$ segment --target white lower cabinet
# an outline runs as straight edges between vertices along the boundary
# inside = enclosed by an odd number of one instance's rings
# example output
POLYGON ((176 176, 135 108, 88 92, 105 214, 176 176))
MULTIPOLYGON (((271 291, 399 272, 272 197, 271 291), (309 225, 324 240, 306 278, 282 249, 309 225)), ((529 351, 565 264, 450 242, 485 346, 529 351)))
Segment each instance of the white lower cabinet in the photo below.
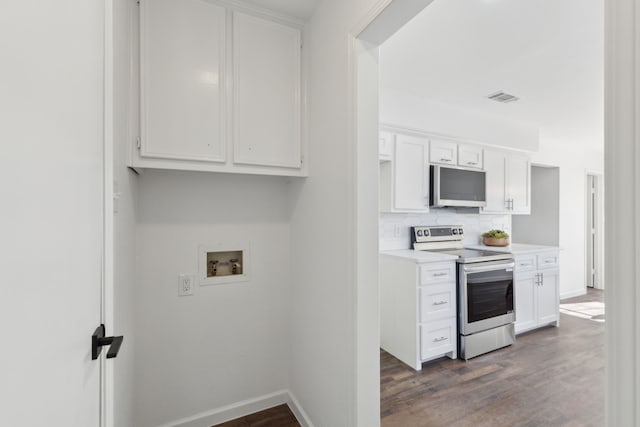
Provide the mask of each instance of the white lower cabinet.
POLYGON ((516 255, 514 276, 515 290, 515 309, 516 313, 515 330, 516 334, 551 324, 559 325, 559 274, 558 251, 536 254, 516 255))
POLYGON ((455 260, 443 262, 421 262, 411 259, 385 255, 380 255, 380 300, 381 348, 416 370, 421 370, 423 362, 444 356, 457 359, 457 337, 455 260))

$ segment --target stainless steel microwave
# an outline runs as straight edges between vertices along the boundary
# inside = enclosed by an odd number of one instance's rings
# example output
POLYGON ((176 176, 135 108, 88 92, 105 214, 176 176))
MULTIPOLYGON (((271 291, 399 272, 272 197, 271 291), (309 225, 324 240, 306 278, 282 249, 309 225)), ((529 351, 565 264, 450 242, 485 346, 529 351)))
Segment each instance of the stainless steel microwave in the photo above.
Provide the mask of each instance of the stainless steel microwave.
POLYGON ((478 170, 461 169, 443 166, 430 165, 430 206, 435 207, 482 207, 486 206, 486 172, 478 170))

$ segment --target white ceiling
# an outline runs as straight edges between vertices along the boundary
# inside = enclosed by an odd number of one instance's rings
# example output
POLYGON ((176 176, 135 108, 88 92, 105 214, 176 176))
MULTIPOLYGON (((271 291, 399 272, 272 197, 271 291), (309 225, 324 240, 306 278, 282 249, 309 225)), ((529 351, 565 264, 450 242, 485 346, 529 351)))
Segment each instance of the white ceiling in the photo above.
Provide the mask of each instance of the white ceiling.
POLYGON ((381 71, 380 82, 382 87, 423 97, 433 102, 451 104, 464 109, 477 110, 536 125, 540 128, 541 137, 594 148, 602 147, 604 113, 603 89, 604 85, 603 56, 604 12, 603 0, 436 0, 381 47, 381 71), (508 104, 502 104, 486 99, 488 95, 501 90, 520 97, 520 101, 508 104))
POLYGON ((243 0, 247 3, 276 12, 294 17, 304 21, 308 20, 312 15, 321 0, 243 0))

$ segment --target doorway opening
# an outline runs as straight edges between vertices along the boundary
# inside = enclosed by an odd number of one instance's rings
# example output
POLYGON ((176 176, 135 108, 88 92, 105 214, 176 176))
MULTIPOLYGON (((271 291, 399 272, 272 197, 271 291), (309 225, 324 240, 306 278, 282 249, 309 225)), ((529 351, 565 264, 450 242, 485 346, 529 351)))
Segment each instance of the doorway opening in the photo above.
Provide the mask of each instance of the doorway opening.
MULTIPOLYGON (((368 43, 361 43, 361 49, 357 56, 357 127, 358 145, 356 163, 358 167, 357 182, 358 211, 363 212, 373 207, 371 198, 362 196, 366 193, 371 193, 370 180, 363 179, 375 167, 372 162, 384 162, 381 169, 389 169, 394 155, 394 139, 374 132, 381 130, 361 125, 364 116, 370 119, 373 114, 378 114, 376 125, 382 124, 386 133, 405 134, 408 138, 437 139, 451 139, 457 135, 458 149, 455 154, 459 155, 460 146, 466 148, 483 140, 479 135, 476 139, 470 134, 474 132, 486 138, 487 126, 480 122, 484 115, 471 113, 459 105, 442 106, 442 98, 448 94, 436 93, 429 102, 421 102, 418 91, 409 94, 396 90, 387 90, 379 86, 374 90, 372 86, 376 81, 380 81, 377 68, 373 71, 373 67, 379 67, 385 60, 393 63, 395 70, 407 70, 425 81, 425 76, 417 71, 419 67, 402 67, 402 62, 385 53, 384 47, 379 48, 386 39, 365 39, 368 43), (380 98, 375 100, 380 110, 379 112, 371 103, 373 96, 371 90, 380 98), (379 141, 379 153, 375 153, 370 144, 374 141, 379 141), (466 121, 465 125, 460 124, 466 121)), ((384 199, 379 194, 380 201, 389 206, 388 211, 375 210, 378 215, 378 228, 377 233, 371 227, 374 219, 365 214, 366 221, 362 221, 363 216, 358 216, 358 238, 357 243, 358 265, 358 290, 365 289, 370 283, 371 265, 362 261, 365 257, 369 260, 373 259, 369 250, 376 244, 368 245, 377 237, 379 249, 409 249, 410 239, 409 228, 414 225, 457 225, 457 220, 468 219, 469 227, 478 235, 490 228, 501 228, 511 232, 514 228, 511 215, 505 215, 501 212, 493 218, 486 216, 476 217, 474 213, 463 209, 455 210, 429 210, 428 201, 423 207, 425 191, 429 189, 428 174, 416 166, 415 170, 421 170, 424 179, 412 180, 411 185, 401 187, 400 196, 409 195, 414 203, 407 205, 400 205, 405 199, 389 191, 385 191, 385 196, 389 196, 389 200, 384 199), (366 229, 369 233, 363 233, 366 229)), ((554 217, 553 221, 545 226, 546 241, 537 244, 559 246, 559 240, 559 167, 548 168, 537 166, 532 173, 536 173, 553 181, 555 188, 552 195, 539 192, 543 196, 554 199, 553 208, 545 211, 554 217)), ((515 141, 513 149, 532 152, 537 150, 538 132, 535 136, 536 148, 526 145, 531 141, 525 136, 529 135, 525 128, 521 133, 526 138, 514 138, 507 136, 509 132, 518 133, 522 128, 505 126, 500 126, 501 134, 496 133, 497 139, 504 138, 506 140, 495 140, 495 144, 500 147, 507 147, 503 143, 507 140, 515 141)), ((488 90, 473 88, 476 104, 489 105, 488 109, 506 111, 506 107, 487 103, 481 96, 488 94, 488 90)), ((424 155, 425 145, 420 152, 418 141, 412 140, 402 141, 416 149, 414 156, 405 156, 411 160, 424 155)), ((581 178, 582 170, 578 170, 577 175, 578 184, 574 190, 578 195, 582 192, 581 178)), ((363 306, 367 301, 361 301, 359 296, 357 303, 359 316, 367 312, 363 306)), ((513 200, 505 196, 508 209, 513 209, 513 200)), ((395 80, 399 86, 410 80, 400 77, 395 80)), ((545 161, 557 155, 557 151, 551 150, 550 157, 542 157, 545 161)), ((446 162, 449 158, 446 153, 437 158, 446 162)), ((422 43, 433 38, 415 37, 422 43)), ((435 91, 443 88, 435 86, 424 89, 435 91)), ((411 52, 416 63, 418 59, 414 48, 411 52)), ((382 365, 392 356, 383 355, 382 365)), ((443 335, 433 336, 433 340, 442 340, 443 335)), ((579 260, 582 254, 582 247, 577 250, 579 260)), ((463 97, 455 94, 451 96, 458 100, 463 97)), ((463 89, 470 89, 469 86, 459 85, 463 89)), ((443 359, 447 363, 460 363, 443 359)), ((602 395, 598 403, 603 404, 602 395)), ((358 328, 362 327, 359 317, 358 328)), ((541 284, 532 281, 533 286, 541 284)), ((441 361, 435 361, 431 368, 441 361)), ((444 71, 440 76, 447 77, 444 71)), ((420 47, 417 42, 413 48, 420 47)), ((358 333, 359 338, 366 335, 358 333)), ((385 393, 382 397, 384 406, 385 393)), ((398 412, 397 418, 403 416, 398 412)), ((531 333, 527 338, 534 337, 531 333)), ((463 78, 457 81, 467 81, 463 78)), ((358 343, 360 349, 363 343, 358 343)), ((532 88, 530 94, 535 93, 532 88)), ((458 66, 457 70, 464 69, 458 66)), ((549 143, 547 149, 553 144, 549 143)), ((434 301, 439 304, 441 300, 434 301)), ((442 8, 445 3, 440 3, 442 8)), ((582 271, 582 266, 577 267, 582 271)), ((367 346, 372 343, 367 341, 367 346)), ((530 241, 523 243, 535 243, 530 241)), ((535 343, 531 343, 535 348, 535 343)))

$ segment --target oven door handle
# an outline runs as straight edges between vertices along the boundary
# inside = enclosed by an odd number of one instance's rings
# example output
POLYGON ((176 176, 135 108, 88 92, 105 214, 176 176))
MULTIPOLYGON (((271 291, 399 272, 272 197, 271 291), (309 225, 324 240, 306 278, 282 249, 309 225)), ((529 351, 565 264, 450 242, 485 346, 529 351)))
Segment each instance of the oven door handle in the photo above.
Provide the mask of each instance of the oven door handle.
POLYGON ((508 263, 500 262, 488 262, 486 263, 481 263, 481 265, 473 265, 475 266, 468 265, 464 265, 463 269, 465 273, 471 273, 492 271, 505 269, 510 268, 515 268, 515 262, 506 262, 508 263))

